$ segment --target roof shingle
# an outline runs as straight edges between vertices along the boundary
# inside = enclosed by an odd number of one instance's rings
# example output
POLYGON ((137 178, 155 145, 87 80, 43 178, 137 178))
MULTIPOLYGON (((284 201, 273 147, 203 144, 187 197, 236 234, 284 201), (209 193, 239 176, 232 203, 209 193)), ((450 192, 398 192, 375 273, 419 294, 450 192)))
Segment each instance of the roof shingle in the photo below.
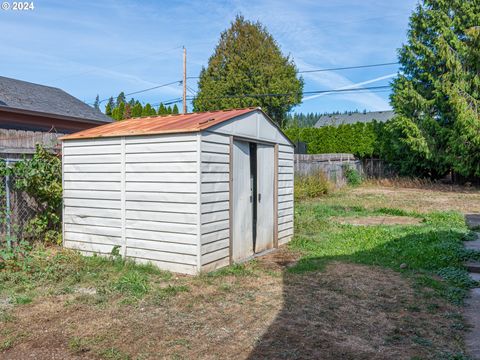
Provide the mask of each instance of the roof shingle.
POLYGON ((112 122, 112 119, 102 113, 98 110, 86 104, 62 90, 58 88, 41 85, 5 77, 0 76, 0 110, 3 107, 15 110, 21 110, 49 114, 105 123, 112 122))
POLYGON ((321 115, 315 125, 315 127, 331 126, 335 126, 347 124, 362 123, 366 123, 375 120, 379 122, 385 122, 389 120, 394 116, 394 112, 389 110, 390 111, 380 111, 361 113, 334 114, 321 115))

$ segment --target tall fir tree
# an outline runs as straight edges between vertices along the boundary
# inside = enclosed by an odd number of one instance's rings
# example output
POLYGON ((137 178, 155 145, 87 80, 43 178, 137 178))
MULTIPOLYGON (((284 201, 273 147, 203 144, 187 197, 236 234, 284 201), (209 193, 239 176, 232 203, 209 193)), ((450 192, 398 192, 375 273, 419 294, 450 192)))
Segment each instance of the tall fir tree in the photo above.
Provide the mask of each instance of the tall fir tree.
POLYGON ((158 115, 165 115, 167 114, 165 106, 163 103, 160 103, 158 110, 158 115))
POLYGON ((121 103, 126 103, 126 97, 123 91, 122 92, 121 91, 117 97, 115 105, 117 107, 119 107, 121 103))
POLYGON ((125 107, 125 103, 123 102, 121 102, 117 108, 115 110, 117 111, 116 115, 115 120, 123 120, 124 118, 125 107))
POLYGON ((479 162, 480 144, 480 120, 477 112, 480 95, 478 28, 480 21, 480 2, 476 0, 422 0, 411 16, 407 43, 398 51, 402 70, 394 81, 391 101, 397 116, 387 127, 390 132, 390 152, 385 156, 405 174, 422 175, 438 178, 453 170, 465 176, 480 176, 479 162))
POLYGON ((112 112, 115 107, 115 105, 113 97, 110 97, 106 105, 105 112, 106 115, 112 117, 112 112))
POLYGON ((136 101, 132 109, 132 117, 138 117, 142 116, 143 107, 139 101, 136 101))
POLYGON ((98 110, 99 110, 100 102, 99 95, 97 94, 94 102, 93 107, 98 110))
POLYGON ((179 114, 179 110, 177 104, 174 104, 172 111, 172 114, 179 114))
POLYGON ((197 95, 193 101, 194 111, 203 111, 260 106, 278 124, 282 123, 287 112, 302 101, 303 79, 298 76, 298 71, 292 59, 288 56, 283 55, 278 44, 264 26, 258 22, 253 22, 246 20, 241 16, 237 16, 229 28, 221 34, 219 42, 209 60, 207 68, 201 69, 197 95), (265 94, 285 94, 280 96, 265 94), (262 96, 254 96, 258 94, 262 96))
POLYGON ((155 110, 151 105, 152 104, 148 103, 143 107, 142 114, 142 116, 152 116, 156 115, 156 111, 155 110))

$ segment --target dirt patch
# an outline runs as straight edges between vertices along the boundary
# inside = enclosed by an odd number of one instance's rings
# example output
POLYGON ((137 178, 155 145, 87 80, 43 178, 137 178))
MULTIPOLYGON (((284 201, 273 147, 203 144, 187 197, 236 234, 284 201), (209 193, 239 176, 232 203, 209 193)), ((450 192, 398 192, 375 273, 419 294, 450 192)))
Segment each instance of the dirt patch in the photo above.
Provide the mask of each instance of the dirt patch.
POLYGON ((404 216, 367 216, 363 217, 335 217, 331 219, 342 224, 346 224, 358 226, 367 226, 390 225, 413 225, 421 223, 422 219, 420 218, 404 216))
POLYGON ((421 212, 440 211, 447 211, 452 210, 464 213, 480 213, 480 191, 473 189, 456 190, 452 191, 433 189, 404 188, 392 187, 374 187, 366 186, 354 189, 345 194, 344 199, 346 205, 359 205, 368 208, 394 207, 399 209, 410 210, 421 212))
POLYGON ((454 313, 457 309, 439 300, 435 300, 435 312, 429 311, 428 304, 419 299, 410 282, 397 273, 386 269, 341 263, 332 263, 322 272, 313 272, 301 275, 286 272, 284 267, 296 262, 296 257, 281 251, 258 259, 255 266, 261 270, 251 276, 196 277, 186 279, 190 290, 171 299, 154 304, 142 302, 128 305, 111 298, 107 303, 96 303, 94 294, 73 294, 40 298, 30 304, 16 307, 13 311, 15 322, 1 323, 0 344, 8 338, 13 339, 12 344, 0 353, 1 359, 21 359, 26 357, 38 359, 129 358, 156 359, 160 358, 237 359, 303 359, 307 358, 332 359, 409 359, 413 356, 434 359, 440 350, 458 350, 459 331, 453 327, 453 320, 446 317, 445 313, 454 313), (437 345, 423 346, 419 340, 437 345))

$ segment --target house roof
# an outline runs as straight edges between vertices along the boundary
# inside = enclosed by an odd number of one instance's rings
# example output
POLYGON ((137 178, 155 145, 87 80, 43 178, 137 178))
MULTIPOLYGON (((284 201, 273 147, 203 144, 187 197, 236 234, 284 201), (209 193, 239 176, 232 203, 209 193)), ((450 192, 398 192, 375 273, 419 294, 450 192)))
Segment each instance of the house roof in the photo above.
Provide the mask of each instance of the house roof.
POLYGON ((58 88, 37 84, 0 76, 0 110, 4 110, 16 112, 32 112, 51 115, 66 118, 73 121, 78 120, 90 121, 104 123, 112 122, 112 119, 102 113, 98 110, 86 104, 62 90, 58 88))
POLYGON ((391 119, 394 115, 394 111, 387 110, 389 111, 381 111, 361 113, 355 112, 356 113, 338 114, 333 114, 321 115, 315 125, 315 127, 332 126, 336 126, 344 124, 365 123, 375 120, 379 122, 385 122, 391 119))
POLYGON ((92 138, 107 137, 128 136, 162 134, 196 132, 204 130, 218 124, 242 115, 261 110, 262 109, 253 107, 251 108, 239 109, 205 112, 191 113, 175 115, 145 117, 128 119, 100 126, 82 131, 62 137, 61 140, 81 139, 92 138))

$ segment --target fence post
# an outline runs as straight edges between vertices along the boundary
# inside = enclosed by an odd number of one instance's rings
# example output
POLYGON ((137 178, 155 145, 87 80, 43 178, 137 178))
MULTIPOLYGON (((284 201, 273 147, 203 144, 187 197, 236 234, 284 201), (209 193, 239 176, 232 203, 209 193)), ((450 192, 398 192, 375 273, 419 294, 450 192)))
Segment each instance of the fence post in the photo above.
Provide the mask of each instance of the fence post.
MULTIPOLYGON (((7 171, 7 175, 5 177, 5 185, 6 207, 6 217, 7 243, 7 247, 10 248, 11 246, 11 217, 10 190, 10 176, 7 171)), ((7 168, 8 168, 10 163, 8 159, 7 158, 6 163, 7 168)))

